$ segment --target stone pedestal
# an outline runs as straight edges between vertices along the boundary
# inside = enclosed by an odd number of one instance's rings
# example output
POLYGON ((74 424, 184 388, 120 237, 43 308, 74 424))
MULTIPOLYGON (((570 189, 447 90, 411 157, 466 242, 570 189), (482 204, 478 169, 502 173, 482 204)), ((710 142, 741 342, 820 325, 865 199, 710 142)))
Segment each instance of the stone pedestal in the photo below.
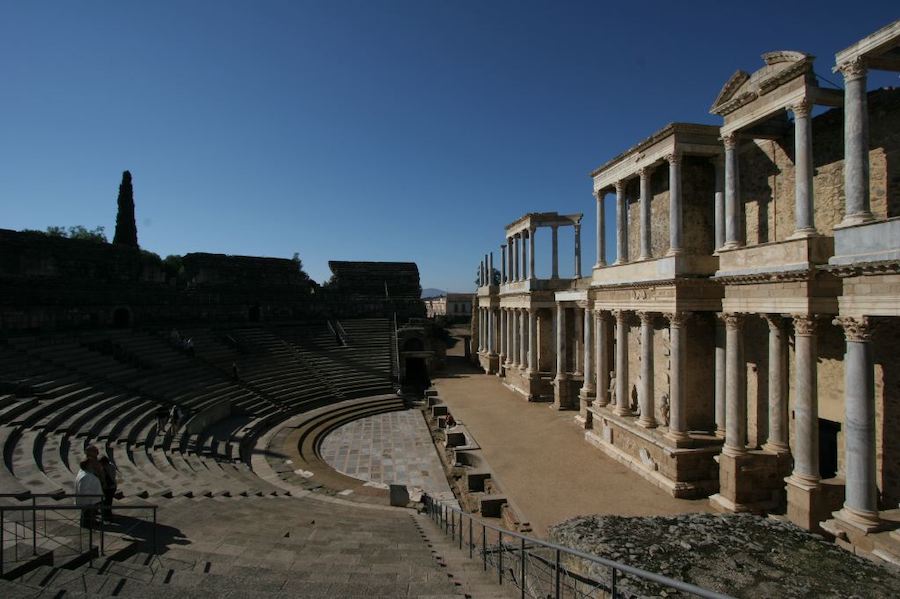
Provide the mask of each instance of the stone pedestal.
POLYGON ((554 380, 554 400, 552 406, 555 409, 559 410, 570 409, 570 387, 568 377, 564 375, 558 375, 554 380))
POLYGON ((719 493, 710 497, 710 506, 719 511, 733 513, 744 512, 763 513, 777 507, 781 480, 779 476, 778 461, 775 455, 765 452, 751 451, 737 454, 723 453, 719 455, 719 493))
POLYGON ((823 532, 819 524, 829 518, 834 507, 829 500, 820 481, 807 481, 791 476, 786 479, 787 487, 787 516, 792 523, 812 532, 823 532))

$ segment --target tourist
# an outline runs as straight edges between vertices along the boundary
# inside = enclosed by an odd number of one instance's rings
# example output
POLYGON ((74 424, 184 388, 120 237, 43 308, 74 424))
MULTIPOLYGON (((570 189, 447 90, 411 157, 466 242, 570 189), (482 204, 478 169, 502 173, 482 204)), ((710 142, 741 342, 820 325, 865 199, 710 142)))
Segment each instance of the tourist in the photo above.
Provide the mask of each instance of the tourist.
POLYGON ((159 406, 155 412, 157 423, 157 434, 159 435, 163 434, 167 422, 169 418, 169 411, 163 406, 159 406))
POLYGON ((101 486, 104 497, 102 515, 103 520, 112 522, 113 518, 111 508, 117 489, 118 468, 114 464, 106 455, 99 459, 104 472, 104 476, 101 480, 101 486))
POLYGON ((456 426, 456 422, 454 417, 450 414, 448 413, 446 417, 445 424, 447 428, 451 428, 456 426))
POLYGON ((169 432, 176 433, 181 425, 185 415, 183 411, 177 404, 173 404, 170 410, 169 415, 169 419, 170 423, 169 428, 169 432))
POLYGON ((96 505, 100 500, 98 496, 102 495, 102 489, 100 480, 92 471, 90 459, 85 459, 80 464, 80 469, 76 476, 74 485, 75 501, 75 505, 82 508, 81 513, 81 526, 84 528, 90 528, 94 525, 96 518, 96 505))

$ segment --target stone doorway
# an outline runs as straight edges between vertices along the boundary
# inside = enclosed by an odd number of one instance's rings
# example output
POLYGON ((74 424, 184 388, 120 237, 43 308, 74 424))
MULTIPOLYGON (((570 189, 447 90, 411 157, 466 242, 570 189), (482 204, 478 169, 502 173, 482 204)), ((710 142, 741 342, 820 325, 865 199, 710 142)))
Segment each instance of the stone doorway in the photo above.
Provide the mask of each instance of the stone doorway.
POLYGON ((819 421, 819 447, 820 475, 822 479, 828 479, 836 476, 838 467, 838 434, 842 428, 840 423, 820 418, 819 421))

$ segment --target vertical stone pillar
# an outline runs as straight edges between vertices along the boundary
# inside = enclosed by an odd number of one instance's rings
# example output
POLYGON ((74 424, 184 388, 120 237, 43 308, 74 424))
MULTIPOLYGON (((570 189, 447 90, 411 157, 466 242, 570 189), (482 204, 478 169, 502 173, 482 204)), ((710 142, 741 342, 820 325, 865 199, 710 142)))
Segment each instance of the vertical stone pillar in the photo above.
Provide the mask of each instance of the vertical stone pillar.
POLYGON ((573 317, 573 331, 574 335, 572 357, 572 373, 579 376, 583 373, 582 366, 583 344, 584 344, 582 327, 583 323, 581 314, 583 310, 576 304, 572 307, 573 317))
POLYGON ((866 86, 867 82, 867 70, 860 57, 840 65, 835 69, 841 71, 845 80, 844 133, 845 154, 844 163, 845 214, 840 226, 849 226, 870 221, 874 218, 871 212, 869 192, 869 134, 866 86))
POLYGON ((520 349, 519 362, 520 368, 525 369, 527 368, 528 342, 528 332, 527 325, 528 317, 526 309, 519 309, 519 327, 520 349))
POLYGON ((522 243, 521 235, 518 233, 513 236, 514 247, 515 247, 513 267, 514 267, 514 281, 521 281, 520 260, 521 249, 522 243))
POLYGON ((536 228, 529 229, 529 278, 533 280, 536 279, 535 268, 535 247, 536 249, 535 238, 536 228))
POLYGON ((522 241, 522 249, 521 247, 522 254, 521 258, 522 264, 522 280, 530 279, 530 275, 528 265, 528 259, 530 240, 527 230, 524 230, 520 233, 522 241))
POLYGON ((539 359, 537 343, 537 309, 532 307, 528 311, 528 373, 529 376, 533 376, 539 369, 538 363, 539 359))
POLYGON ((506 360, 507 352, 507 337, 506 332, 507 322, 506 324, 507 313, 505 309, 500 308, 499 313, 499 325, 500 347, 498 373, 501 372, 506 360))
POLYGON ((604 407, 609 404, 609 358, 608 354, 609 342, 609 325, 607 316, 605 312, 596 312, 596 375, 597 379, 595 404, 599 407, 604 407))
POLYGON ((624 264, 628 262, 628 231, 627 208, 627 199, 625 195, 625 181, 617 181, 615 185, 616 195, 617 241, 617 254, 615 264, 624 264))
POLYGON ((838 518, 867 532, 877 529, 881 523, 878 512, 876 478, 877 474, 875 425, 876 413, 873 361, 871 351, 871 327, 867 317, 857 318, 837 318, 836 323, 843 327, 846 336, 845 371, 845 465, 846 483, 845 500, 842 510, 836 514, 838 518))
POLYGON ((746 454, 746 432, 747 428, 746 391, 743 350, 742 325, 743 315, 734 313, 725 313, 722 318, 725 322, 726 335, 726 432, 723 453, 733 456, 746 454))
POLYGON ((514 246, 514 238, 511 236, 507 238, 507 262, 508 260, 507 269, 507 283, 511 283, 515 280, 513 267, 515 247, 514 246))
POLYGON ((584 379, 582 389, 582 395, 586 397, 593 396, 595 389, 593 377, 594 377, 594 367, 592 355, 593 343, 593 312, 589 302, 587 306, 583 311, 583 369, 584 379))
POLYGON ((637 423, 646 428, 655 428, 657 424, 655 417, 654 361, 654 350, 653 345, 655 313, 642 311, 638 313, 641 321, 641 367, 639 395, 640 415, 637 423))
POLYGON ((715 231, 715 250, 718 251, 725 244, 725 204, 724 181, 724 162, 722 156, 716 156, 713 160, 715 175, 714 215, 715 221, 714 229, 715 231))
POLYGON ((478 277, 478 283, 477 281, 478 287, 480 287, 484 285, 484 266, 483 262, 479 262, 478 277))
POLYGON ((669 164, 669 180, 670 186, 669 209, 669 229, 670 245, 667 255, 672 256, 682 254, 683 236, 681 178, 681 155, 678 151, 665 157, 669 164))
POLYGON ((812 315, 794 315, 795 349, 795 435, 794 469, 792 477, 805 482, 816 483, 820 480, 819 469, 817 379, 817 354, 816 321, 812 315))
POLYGON ((507 275, 506 252, 506 245, 501 243, 501 283, 507 283, 507 275))
POLYGON ((556 330, 556 337, 557 371, 554 383, 555 388, 554 393, 554 408, 559 409, 568 408, 568 402, 569 393, 568 384, 568 376, 566 372, 566 343, 565 306, 560 302, 557 303, 556 330))
POLYGON ((558 225, 555 224, 551 225, 552 239, 552 268, 551 279, 559 279, 558 244, 558 225))
POLYGON ((494 280, 493 273, 494 271, 493 252, 488 253, 488 284, 489 286, 494 284, 494 280))
POLYGON ((605 223, 604 200, 604 195, 603 190, 598 190, 596 194, 597 215, 596 232, 596 251, 597 259, 594 268, 598 268, 606 266, 605 251, 605 223))
POLYGON ((685 333, 690 313, 686 312, 677 312, 665 314, 669 322, 670 342, 670 409, 668 438, 675 442, 676 446, 684 446, 689 440, 686 409, 686 398, 684 381, 686 352, 685 333))
POLYGON ((768 356, 768 430, 768 437, 763 449, 779 453, 790 453, 788 438, 788 406, 787 351, 788 347, 783 318, 776 314, 767 314, 765 318, 769 327, 768 356))
POLYGON ((630 405, 628 378, 628 330, 627 315, 624 310, 615 310, 614 314, 616 319, 616 335, 615 378, 616 382, 615 397, 615 406, 614 413, 620 416, 632 416, 630 405))
POLYGON ((739 134, 735 132, 722 136, 725 149, 725 242, 721 249, 733 249, 742 246, 741 233, 741 215, 739 173, 739 154, 738 150, 739 134))
POLYGON ((650 181, 651 167, 644 167, 639 170, 640 184, 639 183, 640 194, 639 202, 640 220, 640 251, 639 260, 645 260, 651 258, 651 238, 650 181))
POLYGON ((574 226, 574 255, 575 265, 574 276, 576 279, 581 278, 582 274, 581 263, 581 247, 580 224, 576 223, 574 226))
POLYGON ((507 366, 510 367, 514 364, 516 351, 515 346, 514 323, 515 325, 515 311, 512 309, 507 309, 507 335, 508 339, 507 344, 507 366))
POLYGON ((497 352, 495 334, 495 310, 492 308, 488 308, 488 335, 489 337, 488 342, 489 354, 493 357, 497 352))
POLYGON ((478 351, 481 352, 484 350, 484 310, 481 306, 478 309, 478 351))
POLYGON ((715 414, 716 436, 724 439, 726 432, 726 351, 726 336, 722 313, 717 313, 715 320, 715 393, 714 408, 715 414))
POLYGON ((807 100, 803 100, 790 107, 794 115, 795 141, 795 230, 792 237, 807 237, 816 234, 814 223, 814 196, 813 183, 814 169, 812 145, 812 136, 811 117, 812 103, 807 100))
POLYGON ((521 365, 520 360, 520 349, 522 341, 519 334, 520 330, 520 326, 519 322, 520 318, 520 314, 518 309, 512 309, 512 330, 513 348, 511 361, 514 367, 518 367, 521 365))

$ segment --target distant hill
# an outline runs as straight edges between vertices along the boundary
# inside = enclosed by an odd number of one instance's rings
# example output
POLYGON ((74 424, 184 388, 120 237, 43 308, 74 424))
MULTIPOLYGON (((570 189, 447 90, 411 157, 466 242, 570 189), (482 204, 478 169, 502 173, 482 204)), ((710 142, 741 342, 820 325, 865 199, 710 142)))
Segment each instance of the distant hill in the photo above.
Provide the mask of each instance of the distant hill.
POLYGON ((421 298, 425 298, 443 296, 445 296, 447 292, 443 290, 434 288, 426 288, 422 290, 421 298))

